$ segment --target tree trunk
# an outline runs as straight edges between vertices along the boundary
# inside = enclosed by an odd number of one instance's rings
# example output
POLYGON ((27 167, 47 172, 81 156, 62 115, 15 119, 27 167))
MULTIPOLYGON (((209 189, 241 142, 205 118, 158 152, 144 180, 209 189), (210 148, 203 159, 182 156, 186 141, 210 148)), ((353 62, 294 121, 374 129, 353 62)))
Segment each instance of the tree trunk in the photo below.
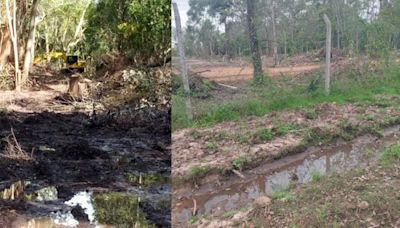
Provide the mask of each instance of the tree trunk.
POLYGON ((326 56, 325 75, 325 91, 326 95, 329 95, 330 91, 330 72, 331 48, 331 23, 327 15, 325 13, 323 16, 326 26, 326 53, 325 51, 326 56))
POLYGON ((82 94, 81 90, 79 86, 80 74, 74 74, 76 75, 72 75, 69 79, 68 94, 74 98, 77 99, 81 98, 82 94))
POLYGON ((181 22, 178 7, 176 3, 173 3, 173 7, 175 20, 177 37, 180 60, 181 70, 181 75, 186 95, 186 110, 189 120, 193 120, 193 115, 191 103, 190 98, 190 90, 186 64, 185 59, 184 43, 181 26, 181 22))
POLYGON ((255 21, 255 4, 256 0, 247 0, 247 15, 248 31, 251 51, 254 71, 253 76, 253 78, 256 83, 258 82, 262 82, 263 80, 263 74, 261 61, 260 50, 258 41, 256 28, 255 21))
POLYGON ((18 50, 18 36, 16 26, 16 1, 14 0, 13 3, 13 17, 11 17, 11 13, 10 4, 9 0, 6 0, 6 12, 8 23, 8 27, 10 32, 12 43, 14 56, 15 80, 15 89, 18 91, 22 90, 21 89, 21 75, 19 67, 18 50))
POLYGON ((67 46, 67 53, 69 53, 71 48, 77 45, 82 39, 82 31, 83 25, 85 20, 84 20, 86 12, 90 4, 90 2, 89 2, 83 11, 78 24, 76 27, 76 29, 74 35, 73 40, 71 40, 67 46))
POLYGON ((274 64, 275 66, 279 65, 278 52, 278 47, 276 31, 276 25, 275 8, 275 3, 273 0, 271 9, 272 25, 272 40, 273 54, 274 64))
POLYGON ((49 62, 50 62, 51 58, 49 54, 50 52, 49 43, 49 39, 47 30, 47 26, 45 29, 46 29, 45 34, 45 45, 46 57, 46 61, 49 62))
POLYGON ((23 84, 27 81, 32 60, 34 56, 35 38, 36 31, 36 27, 39 21, 39 17, 37 8, 38 6, 39 0, 34 0, 32 6, 31 18, 30 23, 30 28, 28 38, 26 44, 26 48, 24 62, 22 78, 22 82, 23 84))
POLYGON ((8 61, 9 56, 11 55, 12 47, 12 42, 11 40, 9 28, 6 26, 2 32, 1 42, 0 47, 0 67, 3 67, 8 61))

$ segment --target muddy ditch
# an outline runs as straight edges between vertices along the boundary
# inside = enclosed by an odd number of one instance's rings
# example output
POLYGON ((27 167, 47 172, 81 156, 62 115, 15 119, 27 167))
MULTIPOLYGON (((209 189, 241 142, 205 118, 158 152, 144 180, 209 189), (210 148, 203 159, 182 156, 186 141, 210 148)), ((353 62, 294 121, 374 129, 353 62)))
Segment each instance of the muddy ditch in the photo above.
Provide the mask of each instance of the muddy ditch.
POLYGON ((278 192, 283 191, 294 183, 307 183, 313 180, 314 176, 326 175, 332 173, 340 173, 360 168, 364 168, 376 162, 380 154, 386 146, 391 145, 399 141, 400 133, 400 126, 385 128, 382 132, 382 137, 373 136, 369 134, 357 137, 350 141, 339 140, 333 144, 309 147, 303 152, 288 156, 275 161, 262 164, 243 173, 244 179, 234 175, 227 177, 223 180, 210 176, 193 190, 193 186, 189 184, 181 185, 174 189, 172 204, 172 224, 176 227, 186 227, 192 216, 220 216, 230 211, 237 210, 253 204, 258 197, 265 195, 271 196, 278 192))
MULTIPOLYGON (((0 227, 21 227, 25 224, 36 224, 35 227, 51 227, 76 226, 93 227, 97 225, 131 227, 135 224, 140 227, 170 227, 170 174, 171 173, 169 111, 161 111, 147 119, 131 118, 127 115, 91 124, 92 118, 86 114, 78 112, 61 113, 47 112, 34 113, 30 112, 6 112, 0 114, 0 157, 0 189, 2 200, 0 200, 0 227)), ((96 118, 108 118, 105 114, 96 118)))

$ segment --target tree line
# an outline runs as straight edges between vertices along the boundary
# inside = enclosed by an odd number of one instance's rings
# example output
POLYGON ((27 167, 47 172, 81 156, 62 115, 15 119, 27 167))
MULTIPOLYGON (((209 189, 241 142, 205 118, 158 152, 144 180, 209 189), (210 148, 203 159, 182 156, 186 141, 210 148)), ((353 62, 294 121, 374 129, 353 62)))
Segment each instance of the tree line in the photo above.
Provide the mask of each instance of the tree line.
POLYGON ((164 63, 170 54, 171 20, 170 12, 171 8, 170 2, 162 0, 100 0, 96 1, 86 0, 2 0, 0 6, 0 70, 10 63, 14 66, 15 76, 14 83, 17 90, 27 81, 35 56, 56 52, 98 58, 102 55, 112 53, 122 54, 131 64, 164 63))
MULTIPOLYGON (((261 54, 272 56, 276 65, 284 57, 312 51, 323 47, 325 43, 325 26, 322 15, 326 14, 332 21, 332 42, 333 48, 340 49, 345 55, 353 56, 364 54, 374 57, 382 57, 389 56, 389 51, 400 49, 400 0, 337 0, 333 1, 323 0, 251 0, 255 4, 254 15, 254 22, 259 43, 261 54)), ((225 56, 229 58, 234 58, 240 56, 250 56, 251 52, 248 39, 247 8, 247 1, 241 0, 190 0, 189 20, 185 32, 186 51, 188 56, 225 56)))

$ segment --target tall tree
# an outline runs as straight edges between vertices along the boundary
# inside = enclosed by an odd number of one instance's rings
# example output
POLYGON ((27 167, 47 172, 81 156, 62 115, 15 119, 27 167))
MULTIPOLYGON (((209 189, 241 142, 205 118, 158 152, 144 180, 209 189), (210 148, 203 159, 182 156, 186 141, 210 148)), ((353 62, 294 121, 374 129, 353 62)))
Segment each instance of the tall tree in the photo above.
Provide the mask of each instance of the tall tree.
POLYGON ((8 22, 8 26, 10 33, 11 41, 12 39, 14 57, 15 85, 15 89, 18 91, 22 90, 21 89, 21 73, 19 68, 18 47, 18 42, 17 23, 16 24, 17 16, 16 18, 17 12, 16 14, 17 9, 17 5, 15 0, 13 1, 13 5, 12 9, 13 13, 11 17, 11 13, 10 0, 6 0, 6 13, 8 22))
POLYGON ((29 32, 28 38, 26 44, 26 48, 24 62, 23 68, 22 79, 21 83, 23 84, 27 81, 31 64, 34 57, 34 51, 35 43, 36 29, 37 25, 39 22, 40 14, 39 16, 38 8, 39 0, 33 0, 31 12, 31 16, 29 32))
POLYGON ((258 82, 262 82, 263 80, 262 62, 261 61, 259 42, 258 41, 255 17, 255 10, 256 0, 248 0, 246 1, 247 5, 247 15, 248 31, 250 43, 251 52, 254 71, 253 76, 253 78, 256 83, 258 82))
POLYGON ((279 65, 278 48, 278 44, 276 28, 276 2, 273 0, 271 5, 272 29, 272 37, 273 54, 274 64, 275 66, 279 65))

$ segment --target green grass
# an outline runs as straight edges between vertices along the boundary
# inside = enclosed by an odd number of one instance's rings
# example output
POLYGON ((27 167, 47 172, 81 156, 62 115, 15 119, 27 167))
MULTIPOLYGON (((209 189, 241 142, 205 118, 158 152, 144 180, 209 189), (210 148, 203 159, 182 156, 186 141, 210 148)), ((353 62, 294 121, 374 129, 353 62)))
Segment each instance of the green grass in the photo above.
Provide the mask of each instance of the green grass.
POLYGON ((189 219, 188 223, 192 225, 196 223, 198 221, 199 221, 200 218, 197 216, 193 216, 189 219))
POLYGON ((139 206, 139 202, 137 197, 128 195, 121 193, 113 192, 115 193, 108 193, 96 195, 94 196, 94 200, 95 216, 99 223, 104 224, 114 225, 118 227, 156 227, 150 224, 146 219, 146 215, 139 206))
POLYGON ((212 171, 212 168, 205 166, 201 167, 199 166, 195 166, 191 168, 188 175, 185 179, 190 180, 193 182, 197 182, 200 179, 205 176, 212 171))
POLYGON ((315 182, 319 182, 323 179, 323 175, 319 172, 318 171, 314 171, 311 173, 312 177, 312 181, 315 182))
POLYGON ((260 129, 262 130, 258 130, 254 135, 254 137, 262 141, 269 141, 273 139, 275 134, 274 133, 271 129, 260 129))
POLYGON ((277 129, 277 131, 276 129, 277 135, 282 136, 287 134, 291 132, 292 131, 294 131, 300 129, 300 126, 294 123, 283 123, 285 124, 280 124, 277 129))
POLYGON ((266 142, 264 141, 269 141, 278 136, 283 136, 293 131, 300 129, 300 126, 294 123, 275 123, 276 127, 275 127, 271 129, 269 128, 261 129, 255 132, 252 137, 254 141, 261 141, 266 142))
POLYGON ((284 202, 291 202, 295 200, 295 197, 293 193, 292 193, 288 190, 284 190, 282 191, 278 191, 274 193, 273 192, 272 199, 284 202))
POLYGON ((210 150, 214 150, 218 149, 218 146, 216 142, 214 141, 210 141, 208 142, 207 143, 207 149, 210 150))
POLYGON ((149 173, 141 175, 130 173, 126 175, 126 177, 127 181, 133 184, 138 185, 142 185, 146 187, 168 183, 169 183, 170 180, 169 177, 167 177, 161 174, 155 173, 149 173))
MULTIPOLYGON (((172 112, 172 121, 173 129, 192 127, 205 127, 214 125, 221 122, 235 120, 248 116, 262 116, 273 111, 297 108, 310 108, 319 103, 334 102, 338 104, 350 103, 369 103, 383 106, 391 106, 391 101, 377 98, 376 95, 381 94, 398 95, 400 92, 400 66, 391 66, 380 72, 376 73, 365 72, 350 76, 343 75, 340 80, 332 80, 331 95, 324 95, 322 81, 318 84, 316 89, 312 91, 307 90, 307 85, 273 86, 280 82, 271 80, 272 85, 253 88, 254 95, 239 101, 233 101, 221 104, 214 104, 209 107, 206 112, 198 113, 193 121, 189 121, 186 117, 183 98, 176 95, 172 98, 173 107, 172 112)), ((317 117, 311 110, 308 116, 311 118, 317 117)))
POLYGON ((246 163, 246 159, 242 157, 241 157, 234 159, 232 162, 232 164, 233 168, 241 171, 245 165, 246 163))
POLYGON ((398 143, 386 149, 385 150, 381 156, 380 155, 379 161, 383 166, 387 167, 396 162, 400 162, 400 142, 398 142, 398 143))

